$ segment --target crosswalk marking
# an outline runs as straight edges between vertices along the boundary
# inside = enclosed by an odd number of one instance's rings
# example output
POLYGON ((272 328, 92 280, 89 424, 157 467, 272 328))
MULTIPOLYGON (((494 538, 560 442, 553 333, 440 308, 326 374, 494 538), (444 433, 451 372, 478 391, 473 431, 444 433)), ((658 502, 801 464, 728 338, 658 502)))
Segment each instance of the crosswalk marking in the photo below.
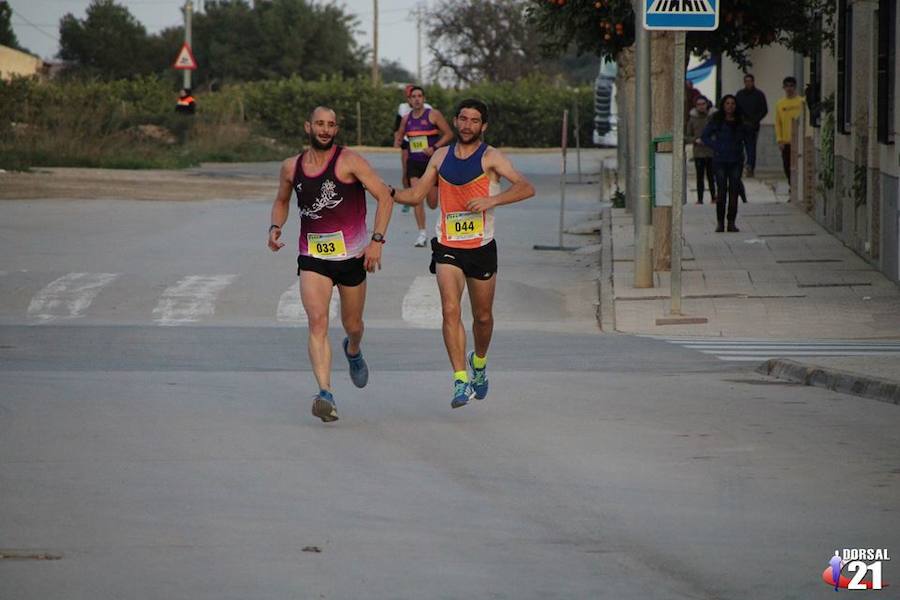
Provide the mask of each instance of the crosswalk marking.
POLYGON ((733 339, 689 338, 666 337, 658 339, 706 354, 712 355, 723 361, 742 362, 760 362, 769 358, 784 357, 814 357, 843 356, 897 355, 900 361, 900 341, 868 340, 772 340, 745 338, 733 339))
POLYGON ((236 279, 238 275, 195 275, 184 277, 177 283, 164 291, 152 314, 158 315, 155 320, 158 324, 168 326, 194 322, 214 314, 215 310, 215 303, 220 293, 236 279))
POLYGON ((403 320, 411 325, 421 328, 441 328, 442 316, 440 297, 435 276, 416 276, 402 300, 401 312, 403 320))
MULTIPOLYGON (((403 298, 401 306, 401 315, 404 322, 417 328, 438 329, 442 328, 442 307, 436 277, 428 275, 416 277, 403 298)), ((461 302, 464 307, 468 302, 468 292, 464 288, 461 302)))
MULTIPOLYGON (((114 321, 135 320, 167 326, 189 325, 215 315, 223 292, 240 278, 239 274, 194 274, 167 281, 162 292, 157 291, 154 281, 137 280, 137 284, 147 286, 136 293, 143 297, 151 288, 159 295, 148 298, 150 305, 140 314, 127 309, 114 312, 114 321)), ((99 314, 95 299, 101 291, 110 298, 105 308, 111 308, 116 298, 121 306, 123 294, 133 297, 136 290, 116 285, 123 275, 118 273, 70 273, 52 281, 31 298, 27 307, 27 317, 31 322, 48 323, 57 320, 90 316, 103 321, 105 314, 99 314)), ((377 299, 367 307, 366 316, 372 316, 377 322, 417 328, 440 329, 442 325, 442 309, 436 277, 422 274, 411 281, 400 302, 379 302, 385 288, 370 288, 370 297, 377 299)), ((308 321, 301 302, 299 285, 294 283, 280 294, 274 312, 271 306, 272 296, 258 296, 259 303, 241 304, 239 317, 245 317, 250 310, 255 310, 252 318, 306 326, 308 321)), ((329 317, 332 324, 339 324, 341 307, 339 293, 334 291, 329 308, 329 317)), ((470 317, 468 293, 465 289, 461 300, 464 319, 470 317)), ((0 308, 2 318, 15 318, 6 309, 0 308)), ((234 307, 229 307, 228 313, 234 312, 234 307)), ((390 282, 391 287, 397 286, 397 282, 390 282)))
POLYGON ((649 13, 665 14, 674 13, 714 14, 714 11, 708 0, 656 0, 651 6, 649 13))
MULTIPOLYGON (((279 322, 286 322, 302 324, 308 324, 307 316, 301 302, 299 285, 295 283, 282 294, 278 306, 276 313, 276 317, 279 322)), ((329 307, 329 322, 334 322, 340 315, 340 299, 338 291, 334 290, 329 307)))
POLYGON ((32 298, 27 311, 29 317, 43 322, 47 322, 58 319, 72 319, 81 317, 103 287, 113 281, 119 275, 114 273, 70 273, 53 281, 41 290, 32 298))

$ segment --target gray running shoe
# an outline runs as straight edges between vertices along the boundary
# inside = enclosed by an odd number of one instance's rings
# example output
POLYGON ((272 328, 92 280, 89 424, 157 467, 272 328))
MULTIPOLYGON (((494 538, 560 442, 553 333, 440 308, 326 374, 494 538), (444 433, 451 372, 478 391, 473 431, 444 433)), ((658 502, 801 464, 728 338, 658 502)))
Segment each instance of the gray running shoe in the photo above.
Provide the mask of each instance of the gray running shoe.
POLYGON ((338 420, 338 416, 333 396, 329 391, 321 390, 314 398, 312 409, 312 414, 326 423, 338 420))
POLYGON ((351 356, 348 352, 349 339, 345 337, 342 344, 344 353, 349 363, 349 371, 350 377, 356 387, 361 388, 365 387, 368 381, 368 368, 361 351, 356 356, 351 356))

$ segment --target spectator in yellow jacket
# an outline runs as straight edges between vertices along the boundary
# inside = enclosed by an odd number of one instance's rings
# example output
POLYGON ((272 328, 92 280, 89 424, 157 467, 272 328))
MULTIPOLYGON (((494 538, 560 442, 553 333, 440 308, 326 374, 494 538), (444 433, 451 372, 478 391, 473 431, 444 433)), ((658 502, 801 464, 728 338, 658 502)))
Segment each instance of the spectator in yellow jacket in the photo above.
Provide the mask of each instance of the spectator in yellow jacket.
POLYGON ((783 88, 786 96, 777 101, 775 108, 775 126, 776 140, 781 151, 784 171, 790 185, 790 163, 793 120, 802 114, 804 99, 797 92, 797 82, 794 77, 788 76, 783 81, 783 88))

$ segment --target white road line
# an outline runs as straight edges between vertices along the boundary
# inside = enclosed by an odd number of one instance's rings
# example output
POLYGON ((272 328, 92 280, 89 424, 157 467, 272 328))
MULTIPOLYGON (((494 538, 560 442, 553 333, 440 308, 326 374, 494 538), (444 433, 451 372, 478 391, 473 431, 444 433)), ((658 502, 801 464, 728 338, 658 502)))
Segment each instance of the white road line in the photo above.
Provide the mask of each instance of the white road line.
MULTIPOLYGON (((277 321, 303 324, 308 324, 307 316, 301 302, 299 285, 295 283, 281 295, 276 314, 277 321)), ((329 307, 329 322, 331 323, 338 319, 340 315, 340 303, 339 292, 335 289, 333 292, 329 307)))
POLYGON ((715 356, 722 361, 757 361, 777 357, 820 357, 900 355, 900 343, 891 341, 861 340, 783 340, 737 339, 718 340, 697 338, 663 338, 658 339, 696 351, 715 356))
POLYGON ((800 344, 792 345, 692 345, 676 344, 689 348, 702 351, 709 350, 730 350, 734 349, 747 350, 757 350, 776 351, 783 350, 787 351, 800 349, 805 350, 844 350, 848 349, 867 350, 883 350, 896 352, 900 352, 900 345, 888 345, 884 344, 872 345, 802 345, 800 344))
POLYGON ((877 350, 869 351, 856 349, 850 350, 819 350, 812 349, 808 350, 773 350, 769 351, 765 350, 753 350, 749 351, 741 350, 704 350, 700 352, 708 354, 728 356, 731 355, 739 355, 763 357, 779 356, 850 356, 883 355, 900 354, 900 350, 887 351, 883 350, 877 350))
POLYGON ((195 275, 182 278, 177 284, 166 289, 152 313, 159 316, 154 320, 159 324, 169 326, 199 321, 202 318, 213 315, 215 311, 215 303, 220 293, 236 279, 237 275, 195 275))
MULTIPOLYGON (((402 300, 401 312, 403 321, 415 327, 430 329, 440 329, 442 325, 442 313, 440 295, 435 276, 425 275, 416 277, 402 300)), ((462 302, 464 306, 468 303, 468 293, 464 288, 462 302)))
POLYGON ((71 319, 81 317, 103 287, 119 276, 113 273, 70 273, 53 281, 35 295, 32 299, 27 311, 29 317, 45 322, 57 319, 71 319))

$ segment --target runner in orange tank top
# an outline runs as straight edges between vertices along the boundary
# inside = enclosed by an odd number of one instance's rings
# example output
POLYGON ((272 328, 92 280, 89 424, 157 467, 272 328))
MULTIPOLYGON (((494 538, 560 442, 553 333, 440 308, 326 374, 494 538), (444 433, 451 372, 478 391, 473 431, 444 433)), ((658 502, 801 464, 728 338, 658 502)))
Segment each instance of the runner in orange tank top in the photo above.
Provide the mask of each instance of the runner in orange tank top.
POLYGON ((473 397, 483 400, 489 391, 486 369, 488 351, 493 331, 493 302, 496 284, 497 262, 497 246, 494 236, 494 207, 524 200, 534 195, 534 187, 514 167, 503 153, 481 141, 487 127, 488 113, 486 105, 479 100, 469 99, 459 103, 453 122, 457 133, 455 144, 435 150, 420 180, 410 188, 395 193, 394 200, 399 203, 417 206, 423 202, 430 189, 437 185, 440 216, 432 242, 431 272, 436 274, 442 305, 444 341, 453 371, 452 409, 463 406, 473 397), (474 351, 466 355, 466 333, 461 320, 461 302, 464 289, 468 289, 473 316, 474 351), (505 191, 500 190, 500 178, 506 178, 512 185, 505 191))

